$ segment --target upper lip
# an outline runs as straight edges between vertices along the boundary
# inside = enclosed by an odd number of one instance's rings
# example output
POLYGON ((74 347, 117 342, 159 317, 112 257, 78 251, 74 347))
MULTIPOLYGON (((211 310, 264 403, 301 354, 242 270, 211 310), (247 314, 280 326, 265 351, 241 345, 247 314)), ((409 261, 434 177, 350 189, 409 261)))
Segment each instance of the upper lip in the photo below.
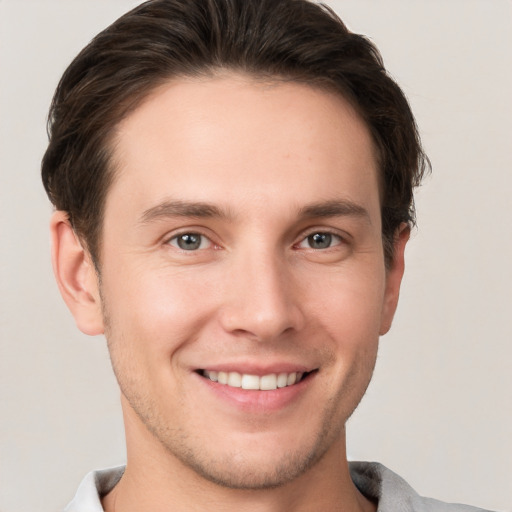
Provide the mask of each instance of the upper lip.
POLYGON ((241 374, 247 374, 259 376, 274 374, 285 373, 302 372, 304 373, 309 372, 315 369, 315 367, 301 364, 289 363, 284 362, 280 363, 266 364, 260 364, 252 362, 248 362, 246 363, 221 363, 209 364, 203 367, 197 368, 196 370, 232 372, 237 372, 241 374))

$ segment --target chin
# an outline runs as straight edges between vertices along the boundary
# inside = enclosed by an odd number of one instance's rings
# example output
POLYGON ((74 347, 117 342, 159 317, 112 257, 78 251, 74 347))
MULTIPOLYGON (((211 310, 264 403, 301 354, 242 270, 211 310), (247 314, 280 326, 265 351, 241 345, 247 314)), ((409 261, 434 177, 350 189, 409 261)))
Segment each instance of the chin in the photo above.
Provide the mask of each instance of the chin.
POLYGON ((259 490, 276 488, 286 485, 309 471, 331 450, 337 451, 338 442, 343 438, 343 426, 333 428, 336 422, 328 422, 329 428, 324 425, 318 425, 316 432, 301 436, 299 432, 276 435, 259 433, 249 436, 243 435, 239 438, 235 435, 227 436, 227 442, 212 443, 211 436, 205 436, 204 443, 197 443, 185 436, 180 436, 178 444, 175 436, 164 438, 160 437, 160 442, 166 446, 168 453, 201 478, 225 488, 243 490, 259 490))
POLYGON ((257 457, 248 457, 244 454, 236 453, 230 453, 221 459, 213 460, 207 460, 203 457, 199 458, 190 453, 185 457, 180 456, 181 462, 190 468, 201 477, 215 484, 229 489, 248 490, 260 490, 277 488, 285 485, 299 477, 315 465, 325 452, 319 451, 316 446, 313 450, 283 454, 279 460, 261 460, 261 455, 257 457))

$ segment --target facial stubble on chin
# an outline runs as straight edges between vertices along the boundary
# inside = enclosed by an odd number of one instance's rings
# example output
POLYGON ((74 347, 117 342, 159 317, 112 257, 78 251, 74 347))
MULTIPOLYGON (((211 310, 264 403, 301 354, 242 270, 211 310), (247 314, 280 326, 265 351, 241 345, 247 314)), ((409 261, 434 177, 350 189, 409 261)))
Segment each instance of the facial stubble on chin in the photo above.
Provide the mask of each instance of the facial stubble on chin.
POLYGON ((112 367, 123 395, 144 426, 159 443, 166 452, 199 476, 212 483, 229 489, 246 490, 261 490, 277 488, 286 485, 307 472, 317 464, 344 433, 346 422, 356 408, 367 389, 373 372, 376 356, 368 353, 359 359, 360 365, 354 365, 345 380, 345 385, 341 387, 337 394, 329 399, 319 414, 323 418, 317 431, 311 435, 306 446, 297 446, 295 450, 284 454, 280 461, 270 469, 254 466, 245 453, 238 451, 226 453, 222 459, 210 457, 202 448, 200 443, 196 443, 193 436, 182 428, 171 428, 156 414, 159 408, 152 396, 141 393, 144 388, 136 378, 136 371, 131 375, 126 369, 131 366, 121 352, 122 342, 122 334, 115 342, 111 319, 103 295, 100 290, 105 331, 112 367), (363 372, 366 376, 365 386, 357 392, 352 384, 359 381, 358 372, 363 372), (352 396, 351 402, 340 412, 338 404, 346 400, 348 396, 352 396))

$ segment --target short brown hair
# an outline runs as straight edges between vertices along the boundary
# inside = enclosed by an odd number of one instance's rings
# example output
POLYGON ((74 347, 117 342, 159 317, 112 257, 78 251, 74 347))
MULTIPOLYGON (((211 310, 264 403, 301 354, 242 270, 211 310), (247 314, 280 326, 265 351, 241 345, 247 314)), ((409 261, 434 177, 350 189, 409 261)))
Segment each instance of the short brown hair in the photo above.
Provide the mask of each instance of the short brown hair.
POLYGON ((304 0, 149 0, 126 14, 98 35, 83 49, 66 70, 57 88, 51 105, 48 123, 49 145, 42 161, 42 178, 48 196, 57 209, 66 211, 74 230, 88 248, 98 270, 105 199, 114 174, 111 163, 111 142, 117 124, 160 84, 174 77, 211 75, 220 69, 228 69, 275 80, 292 80, 337 91, 350 101, 365 121, 376 145, 380 167, 382 232, 386 264, 392 260, 394 235, 401 223, 415 224, 413 187, 417 186, 429 164, 422 148, 414 118, 404 94, 387 73, 377 48, 366 37, 350 32, 330 8, 304 0))

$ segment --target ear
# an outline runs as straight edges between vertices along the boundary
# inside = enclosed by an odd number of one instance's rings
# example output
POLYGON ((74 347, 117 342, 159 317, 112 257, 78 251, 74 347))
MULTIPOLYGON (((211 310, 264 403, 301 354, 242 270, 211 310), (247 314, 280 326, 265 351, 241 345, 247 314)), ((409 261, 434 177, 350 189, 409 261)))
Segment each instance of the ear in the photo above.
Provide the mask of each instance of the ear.
POLYGON ((393 244, 394 244, 393 260, 389 269, 387 269, 386 282, 381 321, 380 335, 386 334, 391 327, 392 322, 398 303, 400 288, 405 266, 404 257, 405 248, 410 236, 410 227, 403 222, 398 229, 395 235, 393 244))
POLYGON ((67 214, 62 211, 56 211, 52 216, 50 225, 52 248, 52 264, 57 283, 61 294, 72 314, 79 329, 84 333, 90 335, 98 335, 104 332, 98 277, 90 255, 83 247, 70 224, 67 214))

